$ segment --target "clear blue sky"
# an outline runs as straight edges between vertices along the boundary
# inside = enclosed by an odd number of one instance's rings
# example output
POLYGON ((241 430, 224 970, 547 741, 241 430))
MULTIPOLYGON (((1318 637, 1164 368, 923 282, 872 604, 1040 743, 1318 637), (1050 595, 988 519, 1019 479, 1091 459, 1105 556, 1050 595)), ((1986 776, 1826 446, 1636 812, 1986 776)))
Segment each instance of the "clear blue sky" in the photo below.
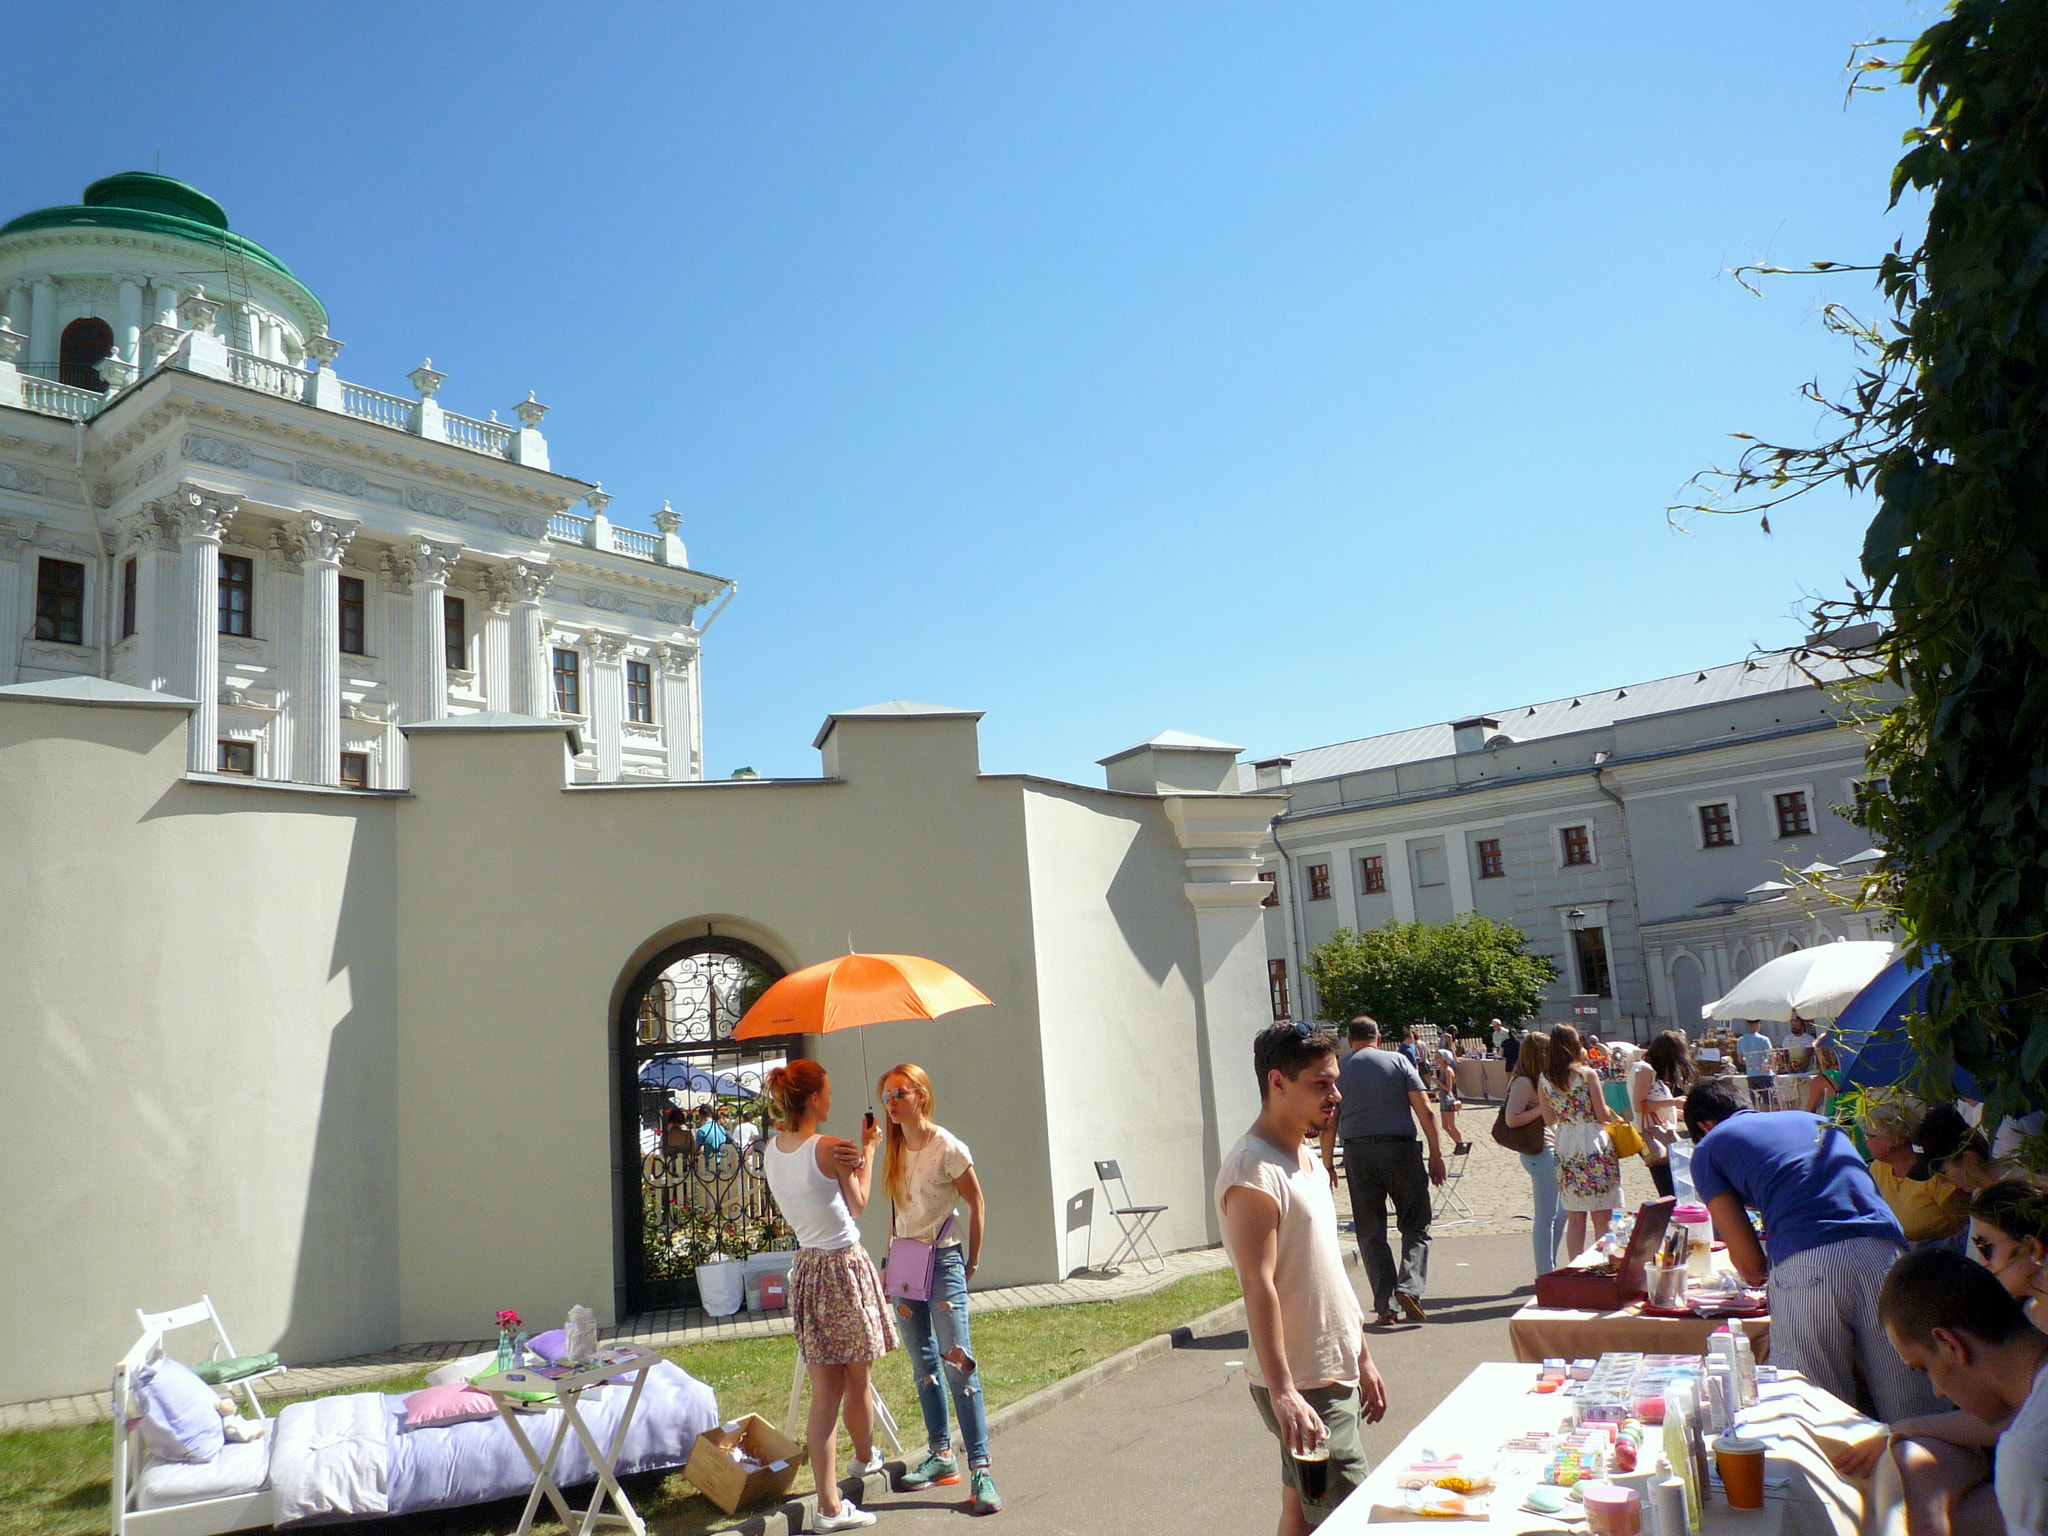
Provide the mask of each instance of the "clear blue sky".
POLYGON ((328 304, 346 378, 393 390, 431 353, 450 409, 480 414, 538 391, 557 467, 605 483, 615 520, 642 528, 665 497, 682 512, 693 564, 742 584, 706 643, 707 772, 816 773, 810 738, 826 711, 898 697, 984 709, 983 766, 1100 782, 1094 759, 1168 726, 1232 740, 1261 755, 1714 664, 1797 638, 1801 593, 1840 587, 1867 514, 1841 499, 1778 518, 1774 538, 1722 519, 1674 533, 1662 509, 1739 429, 1809 438, 1818 419, 1795 386, 1849 368, 1813 312, 1821 295, 1862 300, 1854 279, 1751 297, 1723 274, 1744 259, 1868 258, 1907 225, 1883 207, 1909 99, 1863 96, 1843 110, 1849 46, 1893 17, 1844 2, 1702 6, 1036 5, 182 6, 36 6, 9 29, 27 79, 66 83, 63 100, 16 92, 38 130, 0 175, 4 214, 73 199, 94 176, 157 165, 219 197, 237 229, 278 252, 328 304))

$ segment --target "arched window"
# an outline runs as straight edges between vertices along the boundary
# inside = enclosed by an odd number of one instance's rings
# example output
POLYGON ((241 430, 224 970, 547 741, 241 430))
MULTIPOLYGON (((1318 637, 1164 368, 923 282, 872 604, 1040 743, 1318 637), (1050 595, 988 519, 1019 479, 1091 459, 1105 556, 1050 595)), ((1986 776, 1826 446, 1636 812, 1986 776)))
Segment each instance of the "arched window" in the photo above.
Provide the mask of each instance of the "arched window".
POLYGON ((92 316, 73 320, 63 331, 60 343, 60 383, 103 393, 106 387, 97 370, 97 365, 113 352, 113 333, 107 322, 92 316))

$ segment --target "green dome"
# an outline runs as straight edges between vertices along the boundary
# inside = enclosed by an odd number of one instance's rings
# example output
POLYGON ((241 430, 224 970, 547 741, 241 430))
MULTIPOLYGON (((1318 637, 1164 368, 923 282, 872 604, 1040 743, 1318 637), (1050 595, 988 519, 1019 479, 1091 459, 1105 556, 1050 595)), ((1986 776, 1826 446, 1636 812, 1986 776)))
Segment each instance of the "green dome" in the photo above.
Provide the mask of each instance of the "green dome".
POLYGON ((296 283, 296 277, 284 263, 259 245, 229 231, 227 216, 218 202, 192 186, 159 174, 131 171, 96 180, 84 191, 82 204, 52 207, 29 212, 0 225, 0 238, 25 231, 82 226, 124 229, 178 238, 221 249, 262 264, 296 283))

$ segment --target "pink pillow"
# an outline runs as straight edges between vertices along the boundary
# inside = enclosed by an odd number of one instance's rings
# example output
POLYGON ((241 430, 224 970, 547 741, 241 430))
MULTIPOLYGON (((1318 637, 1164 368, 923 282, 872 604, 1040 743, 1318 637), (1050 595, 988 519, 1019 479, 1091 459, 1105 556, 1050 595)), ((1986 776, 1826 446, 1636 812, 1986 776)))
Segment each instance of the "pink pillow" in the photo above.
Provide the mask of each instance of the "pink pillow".
POLYGON ((402 1428, 407 1431, 485 1420, 496 1417, 496 1404, 489 1395, 475 1390, 463 1381, 440 1386, 427 1387, 404 1398, 406 1413, 402 1428))

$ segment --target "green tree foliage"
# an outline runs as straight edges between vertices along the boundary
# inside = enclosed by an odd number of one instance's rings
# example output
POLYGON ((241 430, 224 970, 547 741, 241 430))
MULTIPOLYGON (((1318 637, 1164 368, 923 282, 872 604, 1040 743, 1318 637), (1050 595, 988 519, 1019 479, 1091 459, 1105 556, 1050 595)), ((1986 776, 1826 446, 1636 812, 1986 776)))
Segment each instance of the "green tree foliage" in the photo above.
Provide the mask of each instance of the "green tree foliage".
POLYGON ((1447 924, 1399 923, 1365 932, 1341 929, 1312 951, 1305 966, 1314 982, 1323 1018, 1340 1022, 1365 1013, 1391 1029, 1424 1021, 1451 1028, 1498 1017, 1512 1024, 1532 1015, 1542 1000, 1543 989, 1559 975, 1549 958, 1525 953, 1526 937, 1520 930, 1473 913, 1447 924))
MULTIPOLYGON (((1701 477, 1715 492, 1694 509, 1761 514, 1824 484, 1873 493, 1877 505, 1861 550, 1862 581, 1847 601, 1820 605, 1822 621, 1877 620, 1882 629, 1863 654, 1906 693, 1879 727, 1870 764, 1890 785, 1864 816, 1886 853, 1866 894, 1896 911, 1915 955, 1935 960, 1928 1010, 1908 1031, 1926 1066, 1922 1091, 1948 1097, 1951 1064, 1976 1073, 1991 1116, 2048 1101, 2048 560, 2048 0, 1959 0, 1896 60, 1859 50, 1859 79, 1911 85, 1924 114, 1892 176, 1893 202, 1911 188, 1928 200, 1927 228, 1916 249, 1893 248, 1873 270, 1886 313, 1871 324, 1829 305, 1825 320, 1864 350, 1856 382, 1839 400, 1806 391, 1833 414, 1834 436, 1814 447, 1751 443, 1737 468, 1701 477)), ((1852 270, 1818 262, 1808 272, 1852 270)))

